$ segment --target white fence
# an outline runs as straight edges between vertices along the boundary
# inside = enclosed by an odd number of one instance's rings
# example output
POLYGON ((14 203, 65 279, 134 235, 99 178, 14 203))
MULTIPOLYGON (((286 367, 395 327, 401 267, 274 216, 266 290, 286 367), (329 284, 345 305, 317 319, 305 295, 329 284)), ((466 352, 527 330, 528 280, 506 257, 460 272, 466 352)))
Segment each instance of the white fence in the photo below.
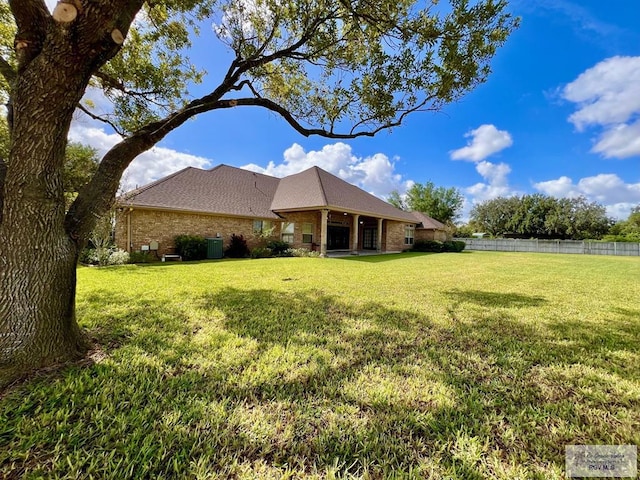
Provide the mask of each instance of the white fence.
POLYGON ((629 256, 640 256, 640 243, 624 242, 603 242, 559 240, 517 239, 489 239, 465 238, 463 239, 455 239, 465 241, 467 250, 522 252, 551 253, 604 255, 629 256))

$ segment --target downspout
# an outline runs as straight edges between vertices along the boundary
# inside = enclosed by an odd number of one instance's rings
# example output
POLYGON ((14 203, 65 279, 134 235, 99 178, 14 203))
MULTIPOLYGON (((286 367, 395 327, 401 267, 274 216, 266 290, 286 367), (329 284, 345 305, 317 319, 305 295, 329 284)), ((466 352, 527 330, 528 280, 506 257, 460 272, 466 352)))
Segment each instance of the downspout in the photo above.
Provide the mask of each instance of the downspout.
POLYGON ((133 209, 129 208, 127 216, 127 252, 131 253, 131 249, 132 245, 131 243, 132 237, 132 232, 131 217, 133 209))

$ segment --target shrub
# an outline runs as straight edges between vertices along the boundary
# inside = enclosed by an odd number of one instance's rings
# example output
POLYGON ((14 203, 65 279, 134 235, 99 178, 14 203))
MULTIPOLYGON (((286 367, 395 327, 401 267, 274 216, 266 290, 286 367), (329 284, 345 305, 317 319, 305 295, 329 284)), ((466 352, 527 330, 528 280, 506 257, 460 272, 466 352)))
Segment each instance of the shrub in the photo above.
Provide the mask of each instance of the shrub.
POLYGON ((267 242, 266 247, 272 251, 273 256, 291 256, 286 253, 290 248, 290 244, 286 242, 278 240, 274 240, 267 242))
POLYGON ((130 252, 129 263, 135 264, 140 263, 150 263, 153 259, 149 251, 138 251, 134 252, 130 252))
POLYGON ((252 259, 265 258, 273 257, 271 249, 264 247, 257 247, 252 250, 250 255, 252 259))
POLYGON ((288 255, 286 256, 299 257, 318 257, 320 256, 320 252, 316 251, 311 251, 305 248, 299 248, 295 249, 290 249, 287 251, 288 255))
POLYGON ((91 264, 91 260, 94 253, 94 249, 87 247, 82 250, 79 255, 78 262, 86 265, 91 264))
POLYGON ((129 263, 130 257, 129 253, 121 249, 117 249, 112 251, 111 252, 107 261, 108 265, 123 265, 129 263))
POLYGON ((181 256, 183 260, 187 261, 192 260, 201 260, 206 258, 207 250, 207 243, 204 237, 191 235, 179 235, 174 239, 176 253, 181 256))
POLYGON ((606 242, 640 242, 640 233, 632 233, 625 235, 605 235, 601 241, 606 242))
POLYGON ((232 234, 230 244, 225 251, 225 256, 232 258, 244 258, 249 256, 250 252, 245 239, 243 235, 238 235, 232 234))
POLYGON ((447 252, 454 252, 458 253, 463 251, 467 244, 463 241, 445 241, 442 245, 442 251, 447 252))
POLYGON ((83 264, 90 265, 104 266, 111 265, 121 265, 129 263, 129 253, 123 250, 113 247, 107 248, 103 247, 101 248, 86 248, 81 251, 79 258, 79 262, 83 264))
POLYGON ((443 252, 443 245, 441 242, 432 240, 420 240, 415 242, 413 247, 413 251, 420 252, 443 252))

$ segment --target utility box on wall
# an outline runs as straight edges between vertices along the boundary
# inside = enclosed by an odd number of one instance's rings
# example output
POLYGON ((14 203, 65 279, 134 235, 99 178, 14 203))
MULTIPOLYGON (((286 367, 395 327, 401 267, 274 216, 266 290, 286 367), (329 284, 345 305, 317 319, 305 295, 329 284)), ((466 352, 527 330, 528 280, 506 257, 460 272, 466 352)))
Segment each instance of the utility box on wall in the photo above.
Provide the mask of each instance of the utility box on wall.
POLYGON ((207 259, 219 259, 223 258, 223 242, 222 238, 207 238, 207 259))

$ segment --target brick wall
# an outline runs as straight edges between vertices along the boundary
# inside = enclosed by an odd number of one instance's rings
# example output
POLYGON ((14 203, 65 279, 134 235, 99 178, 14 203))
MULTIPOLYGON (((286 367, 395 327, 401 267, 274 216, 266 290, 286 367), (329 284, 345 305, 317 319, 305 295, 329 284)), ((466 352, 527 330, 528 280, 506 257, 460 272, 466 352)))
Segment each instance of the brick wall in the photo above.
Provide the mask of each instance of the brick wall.
POLYGON ((422 240, 434 240, 442 242, 449 240, 447 233, 441 230, 417 229, 415 232, 415 241, 422 240))
MULTIPOLYGON (((197 235, 205 237, 216 237, 219 232, 223 240, 223 248, 227 248, 232 234, 243 235, 250 249, 256 246, 262 241, 253 234, 253 218, 238 218, 177 212, 137 209, 132 211, 118 212, 116 216, 115 240, 118 247, 127 250, 127 216, 130 215, 131 227, 131 251, 140 251, 142 245, 146 245, 155 240, 159 245, 158 256, 173 252, 174 238, 178 235, 197 235)), ((313 223, 313 242, 319 251, 321 228, 321 213, 317 211, 282 213, 283 221, 295 223, 293 247, 313 249, 312 243, 302 243, 302 228, 304 223, 313 223)), ((404 244, 405 223, 386 220, 383 222, 382 251, 401 251, 410 247, 404 244)), ((281 239, 281 221, 275 221, 274 238, 281 239)), ((363 229, 359 228, 359 242, 361 247, 363 229)), ((352 229, 352 216, 345 216, 352 229)), ((420 231, 416 230, 416 240, 420 231)))
POLYGON ((388 251, 401 251, 411 247, 404 244, 405 234, 405 223, 393 221, 384 221, 383 223, 386 228, 386 235, 383 227, 383 250, 388 251), (385 236, 386 238, 386 245, 385 242, 385 236))
POLYGON ((310 250, 312 249, 314 243, 318 245, 317 248, 319 250, 321 230, 321 211, 309 211, 307 212, 296 212, 280 213, 284 221, 294 223, 294 241, 292 245, 295 248, 306 248, 310 250), (313 238, 311 243, 303 243, 302 239, 303 235, 302 227, 304 223, 309 223, 313 225, 313 238))
MULTIPOLYGON (((130 212, 119 212, 116 217, 116 243, 119 248, 127 250, 127 214, 131 215, 131 251, 140 251, 142 245, 148 245, 152 241, 157 241, 159 245, 158 256, 172 252, 174 247, 174 238, 178 235, 197 235, 205 237, 216 237, 219 232, 223 240, 223 247, 227 249, 232 234, 243 235, 247 241, 249 248, 256 246, 260 240, 253 235, 253 219, 247 218, 239 218, 165 211, 135 209, 130 212)), ((280 228, 280 222, 274 222, 275 228, 274 234, 279 238, 280 228)))

